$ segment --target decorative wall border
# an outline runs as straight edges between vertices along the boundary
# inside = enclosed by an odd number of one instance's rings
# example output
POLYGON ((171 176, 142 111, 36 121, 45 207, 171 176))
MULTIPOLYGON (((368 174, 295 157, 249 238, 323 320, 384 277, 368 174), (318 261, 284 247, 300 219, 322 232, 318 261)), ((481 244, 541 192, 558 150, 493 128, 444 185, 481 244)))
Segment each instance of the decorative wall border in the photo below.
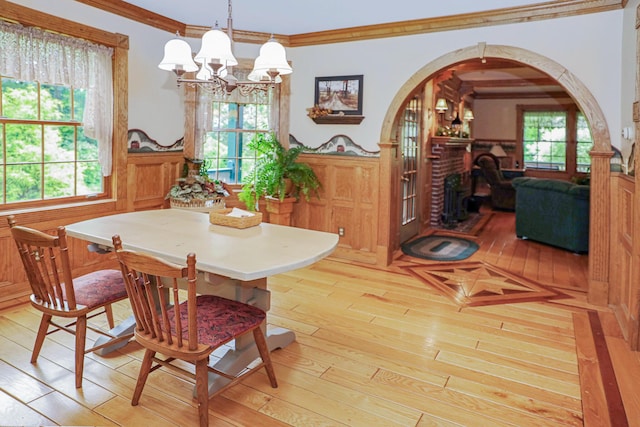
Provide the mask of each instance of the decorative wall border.
POLYGON ((138 129, 130 129, 128 132, 128 153, 153 152, 166 152, 183 151, 184 147, 184 136, 169 146, 160 145, 156 140, 151 139, 145 131, 138 129))
POLYGON ((323 154, 349 156, 366 157, 379 157, 381 151, 375 151, 375 152, 366 150, 356 143, 348 136, 340 134, 334 136, 326 142, 315 148, 309 147, 297 140, 291 133, 289 136, 289 147, 303 146, 306 152, 317 154, 323 154))

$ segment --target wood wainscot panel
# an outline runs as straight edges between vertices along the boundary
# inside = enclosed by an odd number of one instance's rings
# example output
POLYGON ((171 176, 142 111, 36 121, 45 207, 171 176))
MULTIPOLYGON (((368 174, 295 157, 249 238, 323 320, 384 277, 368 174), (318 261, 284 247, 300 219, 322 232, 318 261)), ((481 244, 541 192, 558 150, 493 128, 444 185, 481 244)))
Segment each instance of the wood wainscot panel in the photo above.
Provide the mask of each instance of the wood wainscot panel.
POLYGON ((345 235, 340 237, 338 247, 333 255, 340 258, 376 264, 376 248, 378 239, 379 179, 379 158, 331 155, 302 154, 301 160, 309 164, 320 178, 323 187, 320 200, 313 198, 308 202, 301 200, 294 210, 293 222, 295 226, 337 233, 341 227, 345 235))
POLYGON ((168 153, 142 153, 129 155, 127 165, 127 180, 129 184, 128 199, 128 211, 161 208, 168 206, 165 196, 181 173, 184 162, 183 152, 170 152, 168 153))
POLYGON ((622 331, 632 349, 637 349, 637 340, 639 325, 639 313, 640 285, 635 278, 637 274, 638 265, 634 260, 634 254, 637 250, 638 242, 634 242, 635 194, 635 183, 632 177, 621 174, 614 174, 612 178, 612 197, 611 252, 609 305, 612 307, 622 331))

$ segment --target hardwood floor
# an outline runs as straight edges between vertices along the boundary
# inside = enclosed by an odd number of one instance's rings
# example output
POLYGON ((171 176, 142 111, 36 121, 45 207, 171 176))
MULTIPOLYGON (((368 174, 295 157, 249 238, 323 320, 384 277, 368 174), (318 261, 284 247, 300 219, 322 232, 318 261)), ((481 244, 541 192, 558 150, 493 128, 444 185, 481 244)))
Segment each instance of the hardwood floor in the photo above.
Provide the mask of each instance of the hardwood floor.
MULTIPOLYGON (((629 352, 612 315, 606 308, 592 307, 586 302, 587 258, 515 237, 513 214, 497 212, 475 238, 481 248, 468 260, 485 262, 570 294, 570 298, 539 302, 524 302, 461 308, 451 299, 407 272, 404 266, 414 261, 400 254, 390 267, 380 268, 327 258, 312 266, 268 279, 273 301, 269 316, 270 327, 285 327, 296 331, 296 342, 272 353, 279 387, 273 390, 262 371, 210 401, 210 426, 615 426, 640 426, 640 354, 629 352)), ((37 364, 28 362, 40 316, 26 304, 0 310, 0 425, 75 425, 168 426, 197 424, 197 413, 192 400, 192 385, 162 369, 151 374, 138 407, 131 407, 130 402, 142 354, 134 341, 118 352, 103 357, 93 354, 86 356, 84 388, 74 389, 72 336, 53 334, 45 343, 37 364)), ((114 310, 119 320, 129 316, 128 303, 122 303, 114 310)))

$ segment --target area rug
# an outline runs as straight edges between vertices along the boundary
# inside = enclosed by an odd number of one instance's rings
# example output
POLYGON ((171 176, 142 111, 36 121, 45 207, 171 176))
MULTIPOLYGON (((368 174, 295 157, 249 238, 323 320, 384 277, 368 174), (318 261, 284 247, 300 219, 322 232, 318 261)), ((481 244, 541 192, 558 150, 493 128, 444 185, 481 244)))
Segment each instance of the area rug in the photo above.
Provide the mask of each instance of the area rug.
POLYGON ((427 285, 435 288, 461 306, 468 307, 522 302, 541 301, 567 297, 567 295, 528 279, 484 262, 467 261, 460 263, 417 264, 403 266, 404 269, 427 285))
POLYGON ((421 237, 405 243, 401 247, 403 253, 407 255, 423 259, 437 261, 458 261, 466 259, 476 252, 479 246, 474 242, 463 238, 450 236, 438 235, 430 235, 421 237))
POLYGON ((438 224, 433 228, 450 232, 470 235, 477 236, 482 229, 491 218, 493 214, 491 211, 487 213, 470 213, 467 219, 463 221, 454 223, 453 225, 449 226, 442 224, 438 224))

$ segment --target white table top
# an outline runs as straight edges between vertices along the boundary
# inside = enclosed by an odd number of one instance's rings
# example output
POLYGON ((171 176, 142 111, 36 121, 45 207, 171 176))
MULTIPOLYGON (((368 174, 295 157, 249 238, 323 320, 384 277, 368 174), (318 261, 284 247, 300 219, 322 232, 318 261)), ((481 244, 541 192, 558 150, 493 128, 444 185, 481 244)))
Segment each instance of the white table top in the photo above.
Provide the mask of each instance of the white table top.
POLYGON ((184 264, 188 253, 195 252, 198 270, 217 274, 234 279, 246 281, 263 278, 307 266, 329 255, 337 247, 338 235, 330 233, 266 223, 244 229, 240 229, 210 224, 208 214, 177 209, 163 209, 125 213, 101 217, 66 225, 67 235, 112 248, 112 236, 119 233, 124 248, 149 253, 175 263, 184 264))

